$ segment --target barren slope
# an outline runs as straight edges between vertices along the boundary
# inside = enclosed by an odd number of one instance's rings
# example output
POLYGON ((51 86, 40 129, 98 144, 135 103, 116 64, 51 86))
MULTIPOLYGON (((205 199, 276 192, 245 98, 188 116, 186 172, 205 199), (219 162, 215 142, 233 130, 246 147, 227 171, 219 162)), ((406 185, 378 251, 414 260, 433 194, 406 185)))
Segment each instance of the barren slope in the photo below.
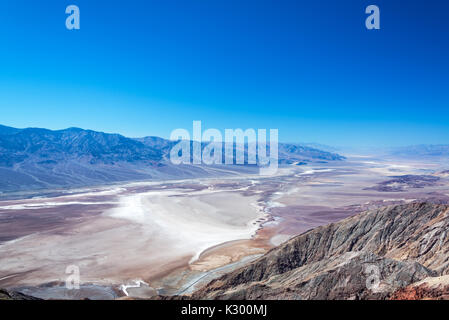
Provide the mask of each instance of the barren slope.
POLYGON ((425 203, 412 203, 405 205, 393 206, 371 211, 325 226, 316 228, 292 239, 283 245, 272 250, 251 264, 215 280, 194 294, 192 298, 205 299, 352 299, 389 298, 396 290, 429 277, 449 274, 449 236, 447 232, 449 225, 448 206, 425 203))

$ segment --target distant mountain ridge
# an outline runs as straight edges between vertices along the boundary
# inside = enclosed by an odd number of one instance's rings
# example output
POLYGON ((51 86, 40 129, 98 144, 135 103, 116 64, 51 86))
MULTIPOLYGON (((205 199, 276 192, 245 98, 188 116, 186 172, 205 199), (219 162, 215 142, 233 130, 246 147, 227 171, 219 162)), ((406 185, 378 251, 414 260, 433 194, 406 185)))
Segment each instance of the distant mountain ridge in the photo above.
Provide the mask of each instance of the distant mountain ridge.
POLYGON ((449 144, 422 144, 420 145, 416 145, 404 147, 398 147, 390 149, 390 154, 401 157, 407 157, 414 156, 414 157, 418 156, 423 158, 430 157, 449 157, 449 144))
MULTIPOLYGON (((31 128, 19 129, 0 125, 0 192, 28 190, 33 189, 83 186, 123 181, 154 179, 192 178, 216 175, 224 170, 216 170, 213 166, 173 165, 169 160, 170 149, 178 142, 157 137, 129 138, 119 134, 112 134, 77 128, 70 128, 62 130, 52 130, 37 128, 31 128)), ((337 154, 295 144, 279 144, 279 163, 284 164, 292 164, 297 162, 330 161, 340 161, 346 159, 337 154)), ((247 166, 226 166, 231 170, 255 170, 247 166)))
POLYGON ((153 161, 160 161, 162 158, 162 152, 138 141, 133 140, 117 134, 109 134, 88 130, 84 130, 77 128, 71 128, 63 130, 53 131, 45 129, 29 128, 14 132, 11 129, 7 135, 0 135, 0 147, 3 155, 0 161, 0 165, 11 165, 16 163, 15 159, 25 159, 34 156, 39 156, 44 162, 46 158, 52 161, 61 160, 70 156, 81 157, 93 162, 99 162, 110 163, 116 161, 136 161, 140 160, 153 161), (7 152, 16 156, 14 157, 7 157, 7 152))
POLYGON ((5 135, 14 134, 22 130, 11 127, 0 125, 0 135, 5 135))

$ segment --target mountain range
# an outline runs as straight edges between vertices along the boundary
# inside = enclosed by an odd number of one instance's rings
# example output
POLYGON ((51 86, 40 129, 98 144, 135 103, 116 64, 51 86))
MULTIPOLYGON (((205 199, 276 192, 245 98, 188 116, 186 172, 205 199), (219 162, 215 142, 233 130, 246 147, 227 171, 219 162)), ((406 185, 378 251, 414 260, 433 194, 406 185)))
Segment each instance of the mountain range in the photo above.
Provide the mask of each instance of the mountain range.
MULTIPOLYGON (((38 128, 19 129, 0 125, 0 192, 5 192, 68 187, 88 186, 123 181, 130 181, 154 179, 173 179, 215 176, 240 172, 256 172, 254 166, 248 165, 219 166, 191 165, 173 165, 169 160, 169 154, 172 147, 178 142, 156 137, 130 138, 117 134, 112 134, 77 128, 70 128, 56 131, 38 128)), ((344 157, 337 154, 298 144, 279 144, 279 164, 285 164, 304 163, 328 161, 343 161, 344 157)), ((236 148, 234 144, 234 154, 236 148)))
POLYGON ((422 144, 420 145, 415 145, 403 147, 398 147, 389 149, 389 153, 392 155, 405 158, 413 157, 428 158, 433 158, 437 157, 441 158, 445 158, 449 157, 449 145, 445 144, 422 144))

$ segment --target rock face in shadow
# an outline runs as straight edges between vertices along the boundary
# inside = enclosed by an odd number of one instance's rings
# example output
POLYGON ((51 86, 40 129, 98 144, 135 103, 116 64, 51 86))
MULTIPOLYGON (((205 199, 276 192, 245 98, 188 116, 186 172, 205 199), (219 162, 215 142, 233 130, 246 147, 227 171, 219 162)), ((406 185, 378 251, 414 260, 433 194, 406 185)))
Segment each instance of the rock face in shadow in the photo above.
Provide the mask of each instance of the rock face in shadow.
POLYGON ((26 295, 18 292, 10 291, 4 289, 0 289, 0 301, 3 300, 41 300, 41 299, 26 295))
POLYGON ((405 205, 392 206, 363 213, 329 225, 316 228, 292 239, 279 247, 273 249, 261 258, 246 266, 213 281, 192 295, 193 299, 386 299, 391 297, 394 292, 426 278, 449 274, 449 206, 426 203, 414 203, 405 205))

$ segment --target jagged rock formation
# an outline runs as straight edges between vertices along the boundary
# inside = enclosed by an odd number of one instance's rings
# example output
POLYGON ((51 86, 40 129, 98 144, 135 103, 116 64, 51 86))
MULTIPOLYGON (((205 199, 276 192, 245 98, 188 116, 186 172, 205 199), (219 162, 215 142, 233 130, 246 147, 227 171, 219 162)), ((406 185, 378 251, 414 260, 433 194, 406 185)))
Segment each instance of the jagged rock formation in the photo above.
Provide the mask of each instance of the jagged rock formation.
POLYGON ((3 300, 41 300, 41 299, 26 295, 18 292, 5 290, 6 289, 0 289, 0 301, 3 300))
POLYGON ((367 212, 326 226, 319 227, 298 236, 279 247, 273 249, 255 262, 215 280, 193 294, 193 299, 386 299, 392 297, 394 292, 426 278, 449 274, 449 206, 426 203, 413 203, 405 205, 392 206, 367 212))

